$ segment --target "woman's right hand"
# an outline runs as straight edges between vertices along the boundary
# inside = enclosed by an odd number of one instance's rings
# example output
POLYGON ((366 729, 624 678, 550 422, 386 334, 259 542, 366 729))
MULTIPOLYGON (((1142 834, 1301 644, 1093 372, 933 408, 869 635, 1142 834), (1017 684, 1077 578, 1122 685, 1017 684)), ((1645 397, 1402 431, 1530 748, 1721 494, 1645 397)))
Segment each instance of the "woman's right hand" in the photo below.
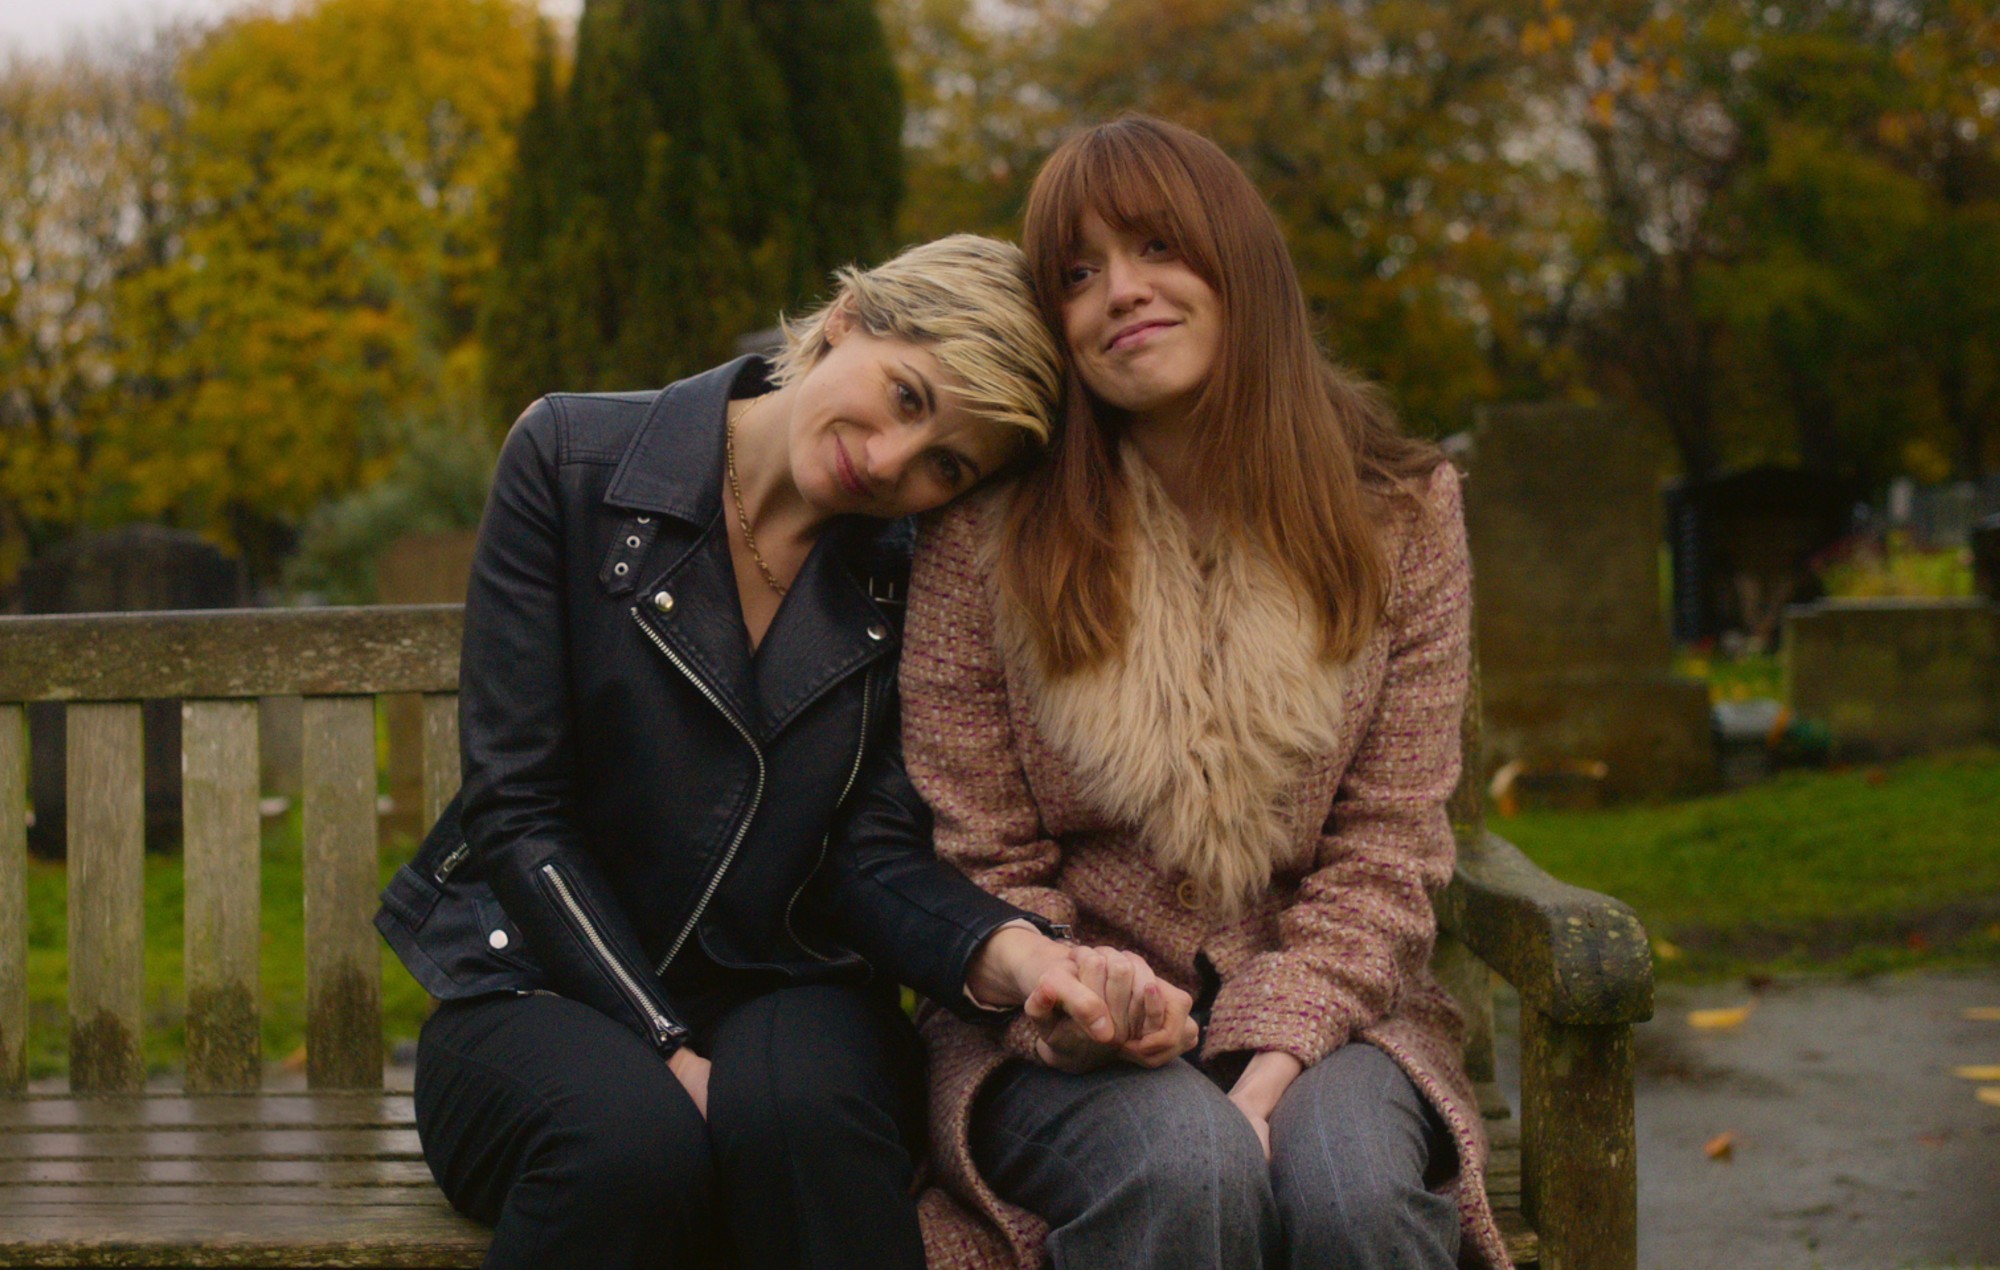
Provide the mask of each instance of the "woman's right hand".
POLYGON ((1158 1068, 1195 1046, 1200 1031, 1189 1015, 1193 1000, 1186 992, 1158 978, 1140 955, 1106 947, 1074 949, 1074 967, 1031 993, 1023 1009, 1038 1031, 1037 1055, 1048 1067, 1071 1072, 1087 1071, 1115 1059, 1158 1068), (1065 1007, 1078 985, 1102 1013, 1081 1021, 1065 1007))
POLYGON ((669 1068, 680 1082, 703 1117, 707 1118, 708 1086, 711 1063, 684 1045, 673 1052, 668 1059, 669 1068))

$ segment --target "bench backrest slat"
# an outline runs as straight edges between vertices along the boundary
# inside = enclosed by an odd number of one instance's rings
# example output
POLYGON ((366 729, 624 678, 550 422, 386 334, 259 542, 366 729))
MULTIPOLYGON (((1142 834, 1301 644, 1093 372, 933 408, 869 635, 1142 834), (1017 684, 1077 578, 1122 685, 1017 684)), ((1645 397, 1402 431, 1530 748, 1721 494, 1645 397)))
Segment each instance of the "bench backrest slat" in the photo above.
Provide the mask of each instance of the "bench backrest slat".
POLYGON ((100 701, 446 691, 456 690, 461 605, 396 606, 8 617, 0 620, 0 701, 100 701))
POLYGON ((423 736, 422 769, 424 814, 423 823, 426 828, 434 824, 460 786, 461 772, 458 732, 458 699, 456 693, 427 693, 423 699, 423 736))
POLYGON ((26 771, 25 710, 17 704, 0 704, 0 1093, 25 1088, 27 1068, 27 1032, 26 771))
POLYGON ((183 765, 185 1045, 186 1087, 192 1093, 256 1091, 261 1085, 259 966, 261 871, 259 799, 259 708, 256 700, 188 700, 182 706, 183 765))
POLYGON ((371 697, 307 697, 303 704, 304 907, 307 980, 307 1075, 314 1089, 381 1088, 383 1057, 379 994, 380 942, 370 920, 378 892, 374 702, 371 697))
POLYGON ((114 702, 71 705, 67 712, 68 891, 70 1055, 71 1088, 79 1092, 131 1092, 143 1089, 144 1067, 140 1046, 143 1023, 143 892, 144 768, 140 704, 114 702))

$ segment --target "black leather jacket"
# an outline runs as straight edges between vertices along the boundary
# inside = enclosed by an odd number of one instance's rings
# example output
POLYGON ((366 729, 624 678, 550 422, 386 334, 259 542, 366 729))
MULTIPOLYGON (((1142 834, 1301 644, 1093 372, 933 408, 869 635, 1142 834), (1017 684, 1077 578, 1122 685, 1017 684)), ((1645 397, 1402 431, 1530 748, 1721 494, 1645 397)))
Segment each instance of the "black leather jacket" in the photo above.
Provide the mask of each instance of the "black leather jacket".
POLYGON ((972 1011, 962 991, 968 960, 995 927, 1028 914, 993 898, 932 854, 929 814, 904 775, 899 748, 895 669, 910 542, 908 527, 855 517, 824 530, 752 660, 725 533, 722 481, 726 400, 759 389, 764 363, 743 358, 655 393, 547 397, 521 416, 502 451, 479 537, 466 603, 460 701, 463 790, 386 890, 375 923, 421 984, 440 999, 500 991, 552 990, 601 1009, 667 1054, 688 1034, 673 984, 695 958, 750 985, 862 981, 879 971, 953 1007, 972 1011))

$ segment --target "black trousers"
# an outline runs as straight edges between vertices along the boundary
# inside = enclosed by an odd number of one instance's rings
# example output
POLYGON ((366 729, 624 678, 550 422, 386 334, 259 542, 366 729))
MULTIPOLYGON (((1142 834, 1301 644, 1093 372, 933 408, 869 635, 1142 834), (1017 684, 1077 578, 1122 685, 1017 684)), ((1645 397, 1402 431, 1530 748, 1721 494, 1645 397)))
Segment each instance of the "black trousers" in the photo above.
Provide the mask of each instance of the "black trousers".
POLYGON ((817 986, 779 989, 719 1008, 695 1033, 695 1050, 712 1061, 707 1123, 665 1063, 632 1033, 589 1007, 552 995, 492 996, 443 1003, 422 1028, 415 1077, 416 1118, 426 1160, 447 1197, 461 1211, 496 1228, 486 1268, 609 1270, 702 1266, 922 1268, 924 1262, 910 1182, 924 1140, 922 1062, 918 1039, 892 997, 876 989, 817 986))

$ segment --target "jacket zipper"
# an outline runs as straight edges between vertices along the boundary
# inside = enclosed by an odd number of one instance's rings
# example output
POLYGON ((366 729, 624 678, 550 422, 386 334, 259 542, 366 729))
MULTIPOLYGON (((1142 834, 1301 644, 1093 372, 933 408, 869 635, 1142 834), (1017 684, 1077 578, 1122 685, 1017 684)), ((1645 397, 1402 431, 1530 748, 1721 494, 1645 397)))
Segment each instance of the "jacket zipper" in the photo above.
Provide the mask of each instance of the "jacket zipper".
POLYGON ((745 740, 757 762, 757 780, 749 810, 740 822, 720 864, 712 875, 687 921, 655 968, 656 973, 664 973, 692 934, 735 857, 760 806, 766 782, 766 764, 764 755, 749 731, 706 683, 702 681, 649 625, 635 605, 630 611, 635 621, 648 639, 724 717, 745 740))
MULTIPOLYGON (((868 732, 873 672, 864 673, 862 705, 859 736, 855 756, 845 783, 834 805, 835 812, 844 804, 856 781, 865 753, 868 732)), ((814 864, 789 900, 785 910, 784 923, 786 931, 799 947, 818 960, 826 961, 834 960, 805 943, 793 927, 793 914, 796 904, 806 888, 823 864, 830 836, 830 829, 822 838, 814 864)))
POLYGON ((672 1022, 653 1004, 636 979, 613 953, 608 944, 577 899, 556 865, 552 862, 541 865, 541 871, 550 884, 560 903, 632 1004, 651 1026, 656 1043, 663 1046, 675 1043, 686 1031, 672 1022))
POLYGON ((444 885, 452 873, 469 853, 469 843, 462 841, 442 860, 433 873, 434 880, 440 885, 444 885))

